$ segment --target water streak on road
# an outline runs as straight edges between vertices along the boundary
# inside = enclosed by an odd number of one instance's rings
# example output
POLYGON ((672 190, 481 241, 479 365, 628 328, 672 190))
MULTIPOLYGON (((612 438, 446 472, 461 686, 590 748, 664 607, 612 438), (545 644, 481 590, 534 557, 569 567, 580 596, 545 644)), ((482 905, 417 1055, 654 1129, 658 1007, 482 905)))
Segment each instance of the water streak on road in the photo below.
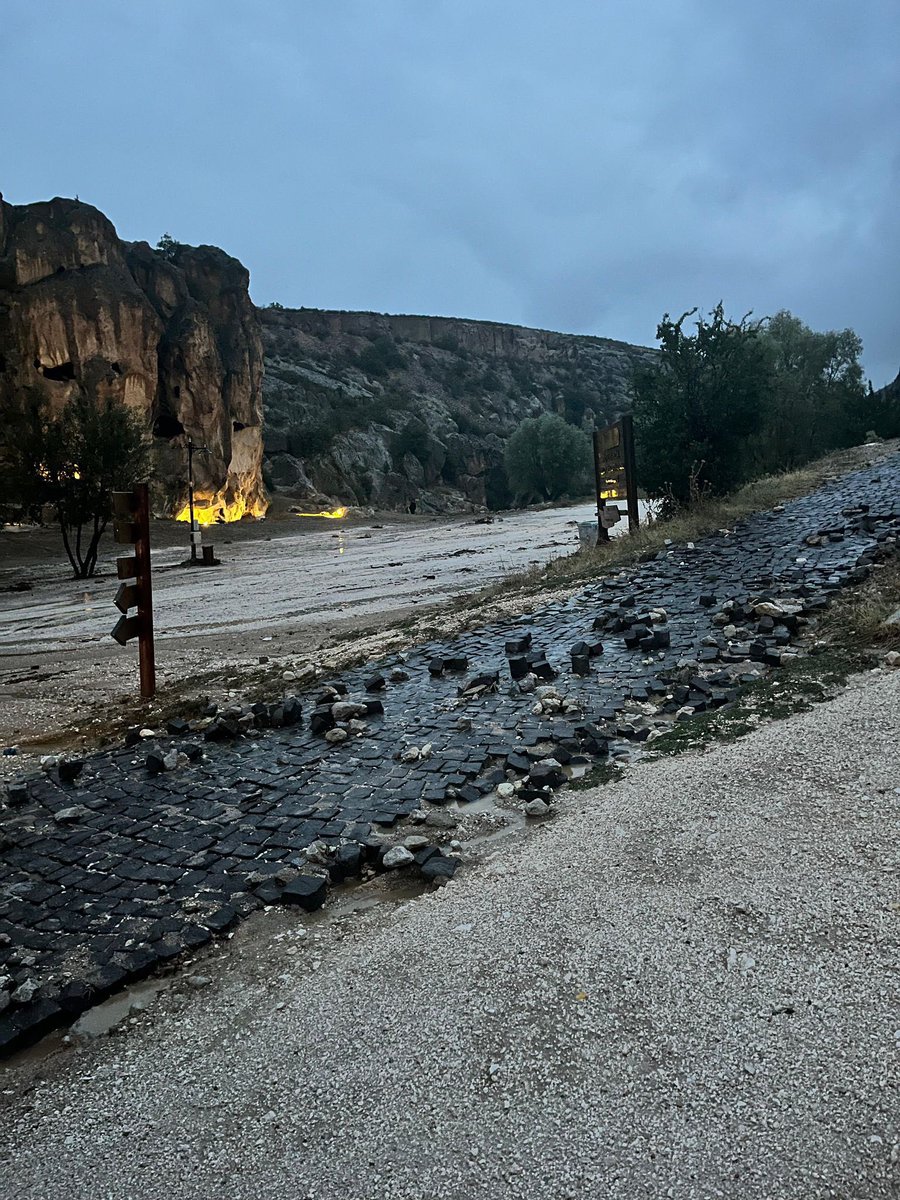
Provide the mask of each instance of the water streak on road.
MULTIPOLYGON (((258 539, 216 545, 223 565, 213 571, 180 569, 185 550, 169 546, 153 553, 157 639, 265 629, 284 623, 308 626, 441 600, 471 590, 506 575, 572 552, 578 545, 577 521, 589 521, 596 511, 591 503, 577 506, 508 514, 489 523, 456 519, 437 524, 329 527, 266 540, 263 525, 258 539)), ((113 615, 114 582, 107 573, 88 591, 71 591, 65 586, 45 580, 32 591, 0 593, 0 655, 62 649, 76 642, 107 641, 113 615)))

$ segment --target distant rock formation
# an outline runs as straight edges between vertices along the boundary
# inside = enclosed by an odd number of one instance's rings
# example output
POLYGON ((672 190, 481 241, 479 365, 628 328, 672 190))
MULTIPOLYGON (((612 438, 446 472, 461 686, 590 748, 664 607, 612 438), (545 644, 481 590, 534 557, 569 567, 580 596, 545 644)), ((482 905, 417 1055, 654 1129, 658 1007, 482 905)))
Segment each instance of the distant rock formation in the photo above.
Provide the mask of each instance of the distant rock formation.
POLYGON ((336 503, 402 508, 415 500, 420 511, 463 511, 484 506, 505 507, 512 502, 502 465, 505 441, 523 419, 553 410, 588 430, 630 408, 634 367, 655 361, 655 350, 602 338, 564 334, 475 320, 306 309, 290 310, 273 306, 259 311, 265 348, 266 476, 269 485, 311 505, 330 508, 336 503))
POLYGON ((267 503, 262 477, 262 386, 263 358, 258 319, 248 293, 249 273, 238 261, 213 246, 174 246, 169 254, 154 250, 145 242, 122 242, 110 221, 94 207, 68 198, 13 207, 0 199, 0 412, 23 389, 37 390, 57 409, 78 390, 119 397, 147 420, 153 431, 157 478, 154 497, 158 510, 172 515, 186 502, 186 437, 210 451, 194 458, 197 492, 207 520, 221 513, 232 519, 246 512, 264 514, 267 503))

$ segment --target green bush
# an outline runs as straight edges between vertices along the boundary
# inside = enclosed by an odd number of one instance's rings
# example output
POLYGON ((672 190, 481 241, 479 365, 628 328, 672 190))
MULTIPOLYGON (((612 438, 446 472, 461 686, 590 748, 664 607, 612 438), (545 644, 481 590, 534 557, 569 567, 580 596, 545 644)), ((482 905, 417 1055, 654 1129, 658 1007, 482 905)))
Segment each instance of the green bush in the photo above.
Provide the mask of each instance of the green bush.
POLYGON ((370 376, 383 377, 389 374, 393 370, 403 368, 406 364, 406 360, 391 338, 385 335, 380 335, 361 351, 356 359, 360 369, 370 376))

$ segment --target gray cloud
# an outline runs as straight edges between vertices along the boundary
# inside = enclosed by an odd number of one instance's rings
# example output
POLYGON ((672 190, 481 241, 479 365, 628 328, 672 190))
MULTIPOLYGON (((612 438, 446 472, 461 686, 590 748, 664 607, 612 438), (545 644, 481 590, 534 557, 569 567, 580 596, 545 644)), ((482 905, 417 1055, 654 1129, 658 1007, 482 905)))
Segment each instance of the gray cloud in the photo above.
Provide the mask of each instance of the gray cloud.
POLYGON ((155 239, 166 229, 180 240, 218 242, 250 265, 257 301, 475 316, 651 342, 661 313, 724 300, 729 311, 765 313, 787 306, 816 328, 853 326, 864 338, 866 367, 878 385, 900 367, 897 227, 900 8, 894 0, 800 0, 739 6, 706 0, 612 2, 512 0, 304 0, 188 0, 124 6, 117 0, 6 0, 0 58, 0 97, 7 118, 0 136, 6 198, 17 202, 75 192, 107 211, 125 237, 155 239))

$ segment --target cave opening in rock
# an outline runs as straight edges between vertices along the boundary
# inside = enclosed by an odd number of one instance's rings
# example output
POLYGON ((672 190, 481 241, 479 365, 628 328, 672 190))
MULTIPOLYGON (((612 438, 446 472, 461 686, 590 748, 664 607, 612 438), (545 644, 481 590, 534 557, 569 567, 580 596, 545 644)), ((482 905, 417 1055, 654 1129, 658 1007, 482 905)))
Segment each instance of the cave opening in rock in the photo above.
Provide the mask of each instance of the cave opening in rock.
POLYGON ((42 366, 41 371, 44 377, 50 380, 63 382, 75 380, 75 371, 73 363, 69 361, 55 366, 42 366))
POLYGON ((238 421, 233 421, 233 432, 237 432, 242 430, 246 428, 245 424, 238 421))
POLYGON ((153 425, 153 435, 160 438, 171 439, 184 433, 184 426, 168 409, 162 409, 157 416, 153 425))

